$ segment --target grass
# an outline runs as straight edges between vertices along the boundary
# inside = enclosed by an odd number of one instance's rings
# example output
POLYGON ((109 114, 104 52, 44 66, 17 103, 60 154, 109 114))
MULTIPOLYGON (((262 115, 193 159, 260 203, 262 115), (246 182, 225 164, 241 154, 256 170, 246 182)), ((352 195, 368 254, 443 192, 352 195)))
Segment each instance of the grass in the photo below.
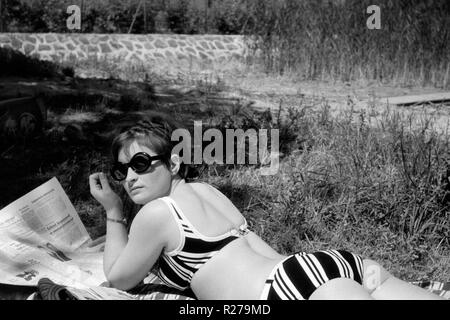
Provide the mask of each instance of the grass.
POLYGON ((222 176, 208 175, 205 179, 221 188, 240 208, 249 219, 252 229, 280 251, 286 253, 298 250, 304 251, 334 247, 349 249, 381 262, 396 275, 406 280, 437 279, 448 281, 449 221, 447 194, 448 183, 445 179, 448 147, 446 136, 439 136, 434 132, 425 135, 425 130, 405 131, 401 117, 387 109, 381 120, 373 127, 355 123, 349 118, 350 113, 344 112, 334 119, 322 114, 304 115, 295 130, 302 141, 300 148, 292 151, 283 160, 279 174, 269 177, 259 176, 255 169, 249 168, 231 171, 222 176))
MULTIPOLYGON (((406 280, 432 279, 449 282, 449 237, 450 231, 447 160, 449 151, 447 134, 435 132, 431 121, 422 121, 422 126, 410 128, 408 122, 395 112, 387 109, 375 119, 363 112, 357 113, 345 109, 333 116, 326 107, 317 109, 293 108, 289 117, 279 118, 257 113, 244 106, 208 112, 202 99, 199 105, 185 109, 181 100, 178 108, 172 102, 170 110, 161 105, 136 112, 170 112, 171 116, 190 125, 195 118, 216 127, 239 127, 245 124, 247 128, 260 126, 264 118, 267 126, 280 129, 280 143, 284 154, 278 174, 271 176, 260 176, 257 166, 198 166, 193 180, 199 179, 215 185, 229 197, 247 218, 253 230, 282 253, 330 248, 345 248, 379 261, 396 275, 406 280)), ((86 187, 90 171, 107 170, 109 159, 108 145, 111 133, 119 119, 131 112, 118 110, 107 112, 98 106, 86 106, 78 109, 54 110, 44 135, 28 146, 17 145, 2 157, 0 170, 3 178, 0 186, 3 206, 25 193, 24 184, 30 190, 54 176, 58 178, 72 201, 92 237, 96 238, 105 232, 104 214, 100 206, 92 199, 86 187), (86 140, 67 137, 58 126, 65 122, 64 117, 82 126, 86 140)), ((138 208, 126 202, 130 214, 135 213, 138 208)))
MULTIPOLYGON (((7 150, 1 150, 0 167, 0 207, 4 206, 56 175, 69 196, 92 237, 95 238, 105 233, 105 218, 101 208, 92 198, 87 187, 89 173, 97 171, 106 171, 110 160, 108 147, 117 122, 126 116, 135 117, 144 112, 164 112, 189 126, 196 120, 219 129, 272 127, 280 129, 280 148, 283 154, 278 174, 271 176, 260 176, 259 171, 260 165, 196 166, 192 180, 200 179, 216 186, 230 198, 247 218, 253 230, 282 253, 330 248, 345 248, 379 261, 396 275, 406 280, 430 279, 450 282, 450 230, 449 203, 450 199, 448 130, 436 130, 433 118, 428 116, 417 119, 407 117, 389 108, 375 112, 355 111, 351 103, 332 113, 325 99, 304 102, 301 92, 293 92, 289 99, 290 110, 285 118, 268 113, 257 113, 246 102, 238 99, 232 105, 207 99, 207 95, 230 89, 223 82, 208 78, 201 80, 196 79, 188 82, 195 90, 191 93, 173 91, 169 100, 159 100, 152 94, 141 97, 134 96, 124 89, 125 93, 117 104, 106 105, 94 100, 85 105, 74 103, 71 109, 62 101, 59 106, 52 106, 43 135, 28 143, 17 143, 7 150), (77 128, 81 128, 83 135, 76 135, 77 128)), ((145 80, 145 69, 123 69, 123 74, 132 73, 140 81, 145 80)), ((103 65, 113 78, 118 75, 111 65, 93 61, 99 65, 88 66, 94 71, 103 65)), ((139 208, 126 202, 127 213, 131 215, 139 208)), ((279 88, 273 83, 268 83, 275 92, 279 88)))

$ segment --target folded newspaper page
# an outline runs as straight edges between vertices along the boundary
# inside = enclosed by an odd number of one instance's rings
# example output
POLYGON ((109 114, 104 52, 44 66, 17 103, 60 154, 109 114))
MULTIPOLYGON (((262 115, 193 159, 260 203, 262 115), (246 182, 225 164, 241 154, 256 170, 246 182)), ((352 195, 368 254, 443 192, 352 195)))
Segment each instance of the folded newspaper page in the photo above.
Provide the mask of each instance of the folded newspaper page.
POLYGON ((89 248, 92 240, 77 213, 73 205, 57 179, 52 179, 0 210, 0 283, 35 286, 40 278, 46 277, 59 284, 82 288, 99 285, 105 281, 102 264, 102 245, 89 248))

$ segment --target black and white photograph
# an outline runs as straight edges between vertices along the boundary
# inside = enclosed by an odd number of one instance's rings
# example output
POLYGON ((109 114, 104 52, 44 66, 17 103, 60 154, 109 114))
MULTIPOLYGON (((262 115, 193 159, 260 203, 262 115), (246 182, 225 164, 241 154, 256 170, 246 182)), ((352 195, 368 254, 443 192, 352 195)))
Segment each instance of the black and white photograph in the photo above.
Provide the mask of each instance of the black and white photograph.
POLYGON ((0 0, 0 300, 149 300, 170 318, 229 318, 236 317, 279 318, 287 300, 450 300, 450 2, 446 0, 41 0, 0 0))

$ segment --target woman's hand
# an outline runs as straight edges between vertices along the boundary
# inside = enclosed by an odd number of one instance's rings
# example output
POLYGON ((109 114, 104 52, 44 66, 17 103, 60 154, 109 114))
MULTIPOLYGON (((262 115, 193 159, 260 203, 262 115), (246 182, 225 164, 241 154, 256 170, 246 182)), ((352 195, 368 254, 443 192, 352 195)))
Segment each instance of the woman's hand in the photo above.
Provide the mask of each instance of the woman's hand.
POLYGON ((111 188, 105 174, 101 172, 93 173, 89 177, 90 192, 93 197, 102 205, 107 212, 114 209, 118 209, 122 212, 122 202, 120 198, 111 188))

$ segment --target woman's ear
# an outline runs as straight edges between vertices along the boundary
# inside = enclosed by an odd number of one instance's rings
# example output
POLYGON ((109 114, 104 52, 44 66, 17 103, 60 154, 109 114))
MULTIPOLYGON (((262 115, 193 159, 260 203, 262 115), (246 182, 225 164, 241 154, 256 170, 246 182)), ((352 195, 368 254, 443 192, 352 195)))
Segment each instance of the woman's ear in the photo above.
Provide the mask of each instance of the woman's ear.
POLYGON ((173 176, 174 175, 178 174, 178 173, 180 169, 181 164, 181 160, 178 154, 172 154, 170 160, 170 170, 173 176))

